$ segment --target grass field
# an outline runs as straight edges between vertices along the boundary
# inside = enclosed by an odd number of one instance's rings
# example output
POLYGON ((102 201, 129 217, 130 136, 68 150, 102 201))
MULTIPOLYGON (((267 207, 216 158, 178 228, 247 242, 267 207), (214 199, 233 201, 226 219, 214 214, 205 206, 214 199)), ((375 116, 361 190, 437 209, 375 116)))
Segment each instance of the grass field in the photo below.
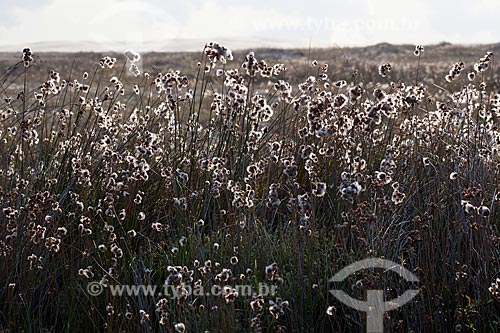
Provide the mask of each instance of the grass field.
MULTIPOLYGON (((199 53, 98 54, 94 53, 39 53, 27 49, 19 53, 0 53, 0 332, 365 332, 367 316, 332 297, 330 278, 348 264, 367 258, 387 258, 417 275, 419 295, 400 309, 385 313, 384 327, 389 332, 500 332, 500 213, 499 209, 500 153, 500 72, 494 55, 499 45, 459 46, 443 43, 416 50, 415 46, 382 44, 364 48, 231 51, 217 44, 209 44, 199 53), (157 286, 173 292, 175 297, 157 292, 115 295, 116 286, 157 286), (266 286, 274 292, 247 295, 239 286, 266 286), (203 289, 220 291, 210 294, 190 292, 203 289)), ((392 271, 361 270, 336 287, 361 300, 369 289, 383 289, 388 301, 411 287, 392 271)))

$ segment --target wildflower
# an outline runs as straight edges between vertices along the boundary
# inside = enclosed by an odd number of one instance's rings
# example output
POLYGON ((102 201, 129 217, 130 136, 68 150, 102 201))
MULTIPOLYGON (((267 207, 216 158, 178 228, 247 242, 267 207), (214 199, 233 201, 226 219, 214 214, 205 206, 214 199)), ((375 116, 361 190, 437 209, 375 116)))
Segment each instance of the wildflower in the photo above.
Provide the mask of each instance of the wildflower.
POLYGON ((94 272, 93 274, 92 267, 90 266, 85 269, 79 269, 78 274, 85 277, 85 278, 90 279, 94 277, 94 272))
POLYGON ((424 51, 424 47, 421 45, 416 45, 414 52, 415 57, 416 56, 420 56, 423 51, 424 51))
POLYGON ((332 316, 335 314, 336 310, 337 309, 333 306, 329 306, 326 311, 327 315, 332 316))
POLYGON ((150 317, 148 313, 147 315, 147 312, 141 309, 142 310, 139 310, 140 319, 140 323, 143 324, 150 321, 150 317))
POLYGON ((361 185, 356 181, 355 182, 349 183, 342 183, 339 190, 343 199, 348 201, 352 203, 355 197, 357 197, 360 193, 362 189, 361 185))
POLYGON ((185 197, 179 198, 174 197, 173 200, 175 205, 180 207, 182 210, 186 210, 187 208, 187 199, 185 197))
POLYGON ((142 56, 138 53, 132 50, 126 50, 124 54, 129 61, 133 63, 140 61, 141 57, 142 56))
POLYGON ((490 214, 490 210, 489 208, 485 206, 482 206, 478 208, 478 214, 482 216, 483 217, 488 217, 490 214))
POLYGON ((389 184, 392 180, 391 176, 383 172, 376 171, 375 174, 375 176, 377 180, 381 185, 385 185, 389 184))
POLYGON ((479 62, 475 64, 474 65, 474 70, 478 73, 486 71, 489 67, 489 64, 491 59, 494 53, 488 52, 484 57, 480 58, 479 62))
POLYGON ((110 304, 112 303, 108 303, 106 306, 106 310, 108 314, 108 316, 112 316, 110 315, 114 314, 114 307, 110 304))
POLYGON ((233 60, 233 58, 232 51, 223 46, 219 44, 214 42, 209 42, 205 47, 204 52, 211 63, 214 64, 219 60, 222 64, 226 64, 227 60, 233 60))
POLYGON ((392 198, 391 198, 394 204, 398 205, 402 203, 406 195, 402 192, 401 193, 398 189, 394 189, 392 194, 392 198))
POLYGON ((335 96, 333 102, 333 107, 338 109, 342 109, 343 108, 347 105, 348 101, 348 98, 343 94, 339 94, 335 96))
POLYGON ((327 187, 326 183, 322 182, 318 182, 314 184, 314 188, 312 190, 312 194, 318 197, 321 197, 325 195, 327 187))
POLYGON ((186 328, 185 325, 186 324, 180 323, 176 323, 174 326, 175 331, 179 333, 184 333, 186 328))
POLYGON ((230 263, 233 265, 236 265, 238 262, 238 258, 236 256, 232 256, 230 259, 230 263))
POLYGON ((142 198, 141 194, 137 193, 135 198, 134 201, 135 204, 141 204, 142 202, 142 198))
POLYGON ((123 250, 115 244, 113 243, 111 246, 111 252, 116 256, 114 257, 119 258, 123 257, 123 250))
POLYGON ((464 209, 464 210, 467 214, 471 214, 472 212, 476 211, 477 208, 470 203, 469 201, 463 200, 462 199, 461 204, 464 209))
POLYGON ((258 312, 262 309, 265 302, 263 296, 259 294, 260 295, 254 296, 253 297, 251 302, 250 300, 250 305, 252 310, 256 312, 258 312))
POLYGON ((45 247, 50 250, 48 251, 58 252, 60 249, 61 240, 59 238, 51 237, 47 237, 45 241, 45 247))
POLYGON ((215 276, 216 281, 221 282, 227 282, 232 276, 233 272, 229 269, 224 268, 222 271, 215 276))
POLYGON ((131 312, 130 311, 126 311, 125 313, 125 317, 127 320, 131 320, 133 316, 131 312))
POLYGON ((30 67, 33 61, 34 61, 33 57, 33 53, 30 48, 24 48, 22 53, 22 60, 25 67, 30 67))
POLYGON ((134 63, 132 63, 129 68, 129 72, 133 74, 136 78, 137 77, 141 74, 141 72, 138 66, 134 63))
POLYGON ((488 289, 489 291, 492 295, 500 300, 500 278, 496 278, 496 280, 492 283, 488 289))
POLYGON ((338 80, 340 81, 336 81, 334 85, 336 86, 334 87, 341 88, 347 85, 347 82, 344 80, 338 80))
POLYGON ((61 227, 57 228, 58 233, 64 236, 65 235, 67 234, 67 228, 65 227, 61 227))
POLYGON ((380 89, 379 88, 375 88, 373 94, 373 96, 379 100, 383 100, 385 97, 386 96, 384 92, 380 89))
POLYGON ((102 69, 103 68, 107 67, 111 69, 113 67, 117 60, 116 58, 112 58, 108 56, 105 57, 100 59, 99 61, 99 65, 102 69))
POLYGON ((285 314, 284 313, 283 309, 289 305, 288 301, 284 301, 280 298, 278 297, 274 300, 276 301, 270 300, 269 299, 269 304, 270 304, 269 308, 269 312, 273 315, 275 319, 278 319, 281 315, 285 314))
POLYGON ((189 178, 188 174, 184 172, 180 169, 177 169, 176 171, 178 175, 178 177, 181 183, 186 184, 188 182, 189 178))
POLYGON ((465 66, 463 62, 459 62, 461 63, 455 63, 452 67, 449 72, 445 77, 446 82, 450 82, 457 78, 461 73, 465 66))
POLYGON ((278 267, 277 263, 273 263, 265 267, 265 270, 266 278, 272 281, 272 279, 273 281, 276 275, 277 277, 278 267))
POLYGON ((233 301, 239 295, 236 289, 229 286, 224 286, 222 292, 222 296, 223 296, 226 303, 229 303, 233 301))
POLYGON ((380 65, 378 70, 379 74, 382 77, 387 77, 392 68, 390 64, 389 63, 385 63, 381 65, 380 65))

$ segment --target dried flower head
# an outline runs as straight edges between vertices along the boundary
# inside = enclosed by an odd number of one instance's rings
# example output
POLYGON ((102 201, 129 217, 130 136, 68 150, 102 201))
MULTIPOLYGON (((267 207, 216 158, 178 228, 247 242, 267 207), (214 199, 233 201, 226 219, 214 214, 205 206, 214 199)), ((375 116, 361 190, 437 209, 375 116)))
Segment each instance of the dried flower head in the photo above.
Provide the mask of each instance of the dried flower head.
POLYGON ((421 56, 422 52, 424 51, 424 47, 421 45, 416 45, 414 52, 414 55, 417 56, 421 56))
POLYGON ((389 63, 385 63, 379 66, 379 75, 382 77, 387 77, 392 68, 390 64, 389 63))
POLYGON ((176 323, 174 326, 175 331, 179 333, 184 333, 186 329, 185 324, 181 323, 176 323))

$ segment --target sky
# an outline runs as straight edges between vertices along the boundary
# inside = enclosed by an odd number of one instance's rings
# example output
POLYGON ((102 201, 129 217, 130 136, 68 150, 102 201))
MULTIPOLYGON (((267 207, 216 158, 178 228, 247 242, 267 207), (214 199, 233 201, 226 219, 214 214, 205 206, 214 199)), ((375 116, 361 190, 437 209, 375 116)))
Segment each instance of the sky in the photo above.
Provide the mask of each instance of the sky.
POLYGON ((73 48, 78 44, 82 48, 134 48, 141 51, 202 48, 205 42, 215 41, 238 47, 265 46, 304 47, 353 46, 372 45, 380 42, 414 44, 430 44, 444 41, 464 44, 495 43, 500 41, 500 22, 497 18, 500 8, 500 0, 478 0, 474 1, 456 0, 345 0, 341 1, 269 0, 224 1, 220 0, 45 0, 0 0, 0 49, 16 48, 42 42, 57 48, 71 44, 73 48))

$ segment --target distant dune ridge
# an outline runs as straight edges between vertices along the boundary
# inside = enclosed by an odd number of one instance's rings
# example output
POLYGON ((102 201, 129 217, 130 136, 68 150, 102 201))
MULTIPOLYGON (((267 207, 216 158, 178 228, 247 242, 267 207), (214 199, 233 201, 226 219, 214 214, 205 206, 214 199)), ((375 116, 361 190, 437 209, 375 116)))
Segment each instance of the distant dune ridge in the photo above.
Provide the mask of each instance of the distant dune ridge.
MULTIPOLYGON (((142 52, 162 52, 197 51, 201 51, 207 40, 203 39, 170 39, 163 41, 148 41, 137 43, 114 41, 108 42, 84 41, 56 41, 38 42, 12 45, 0 45, 0 52, 17 52, 27 46, 38 52, 104 52, 109 51, 122 52, 127 49, 132 49, 142 52)), ((314 48, 337 47, 341 47, 344 45, 318 43, 306 41, 298 41, 282 39, 278 40, 261 38, 247 39, 241 40, 233 38, 215 38, 213 39, 219 41, 226 45, 230 45, 233 50, 256 48, 307 48, 310 46, 314 48)), ((359 48, 368 47, 372 52, 395 54, 401 53, 401 45, 386 43, 379 43, 374 45, 364 46, 358 46, 359 48)), ((469 46, 479 46, 486 47, 494 52, 500 50, 500 42, 495 44, 488 44, 466 45, 469 46)), ((453 44, 446 42, 442 42, 432 46, 443 48, 460 46, 460 44, 453 44)))
MULTIPOLYGON (((123 42, 117 41, 104 43, 93 41, 79 41, 75 42, 65 41, 58 41, 38 42, 15 45, 0 45, 0 52, 16 52, 27 46, 39 52, 99 52, 114 51, 121 52, 129 48, 142 52, 149 52, 153 51, 157 52, 180 51, 201 51, 203 47, 208 41, 204 39, 170 39, 165 41, 149 41, 138 43, 123 42)), ((242 40, 227 38, 214 38, 214 40, 220 41, 227 45, 231 45, 231 49, 259 48, 264 47, 289 48, 294 47, 307 47, 307 44, 295 43, 290 40, 256 39, 248 39, 242 40)))

